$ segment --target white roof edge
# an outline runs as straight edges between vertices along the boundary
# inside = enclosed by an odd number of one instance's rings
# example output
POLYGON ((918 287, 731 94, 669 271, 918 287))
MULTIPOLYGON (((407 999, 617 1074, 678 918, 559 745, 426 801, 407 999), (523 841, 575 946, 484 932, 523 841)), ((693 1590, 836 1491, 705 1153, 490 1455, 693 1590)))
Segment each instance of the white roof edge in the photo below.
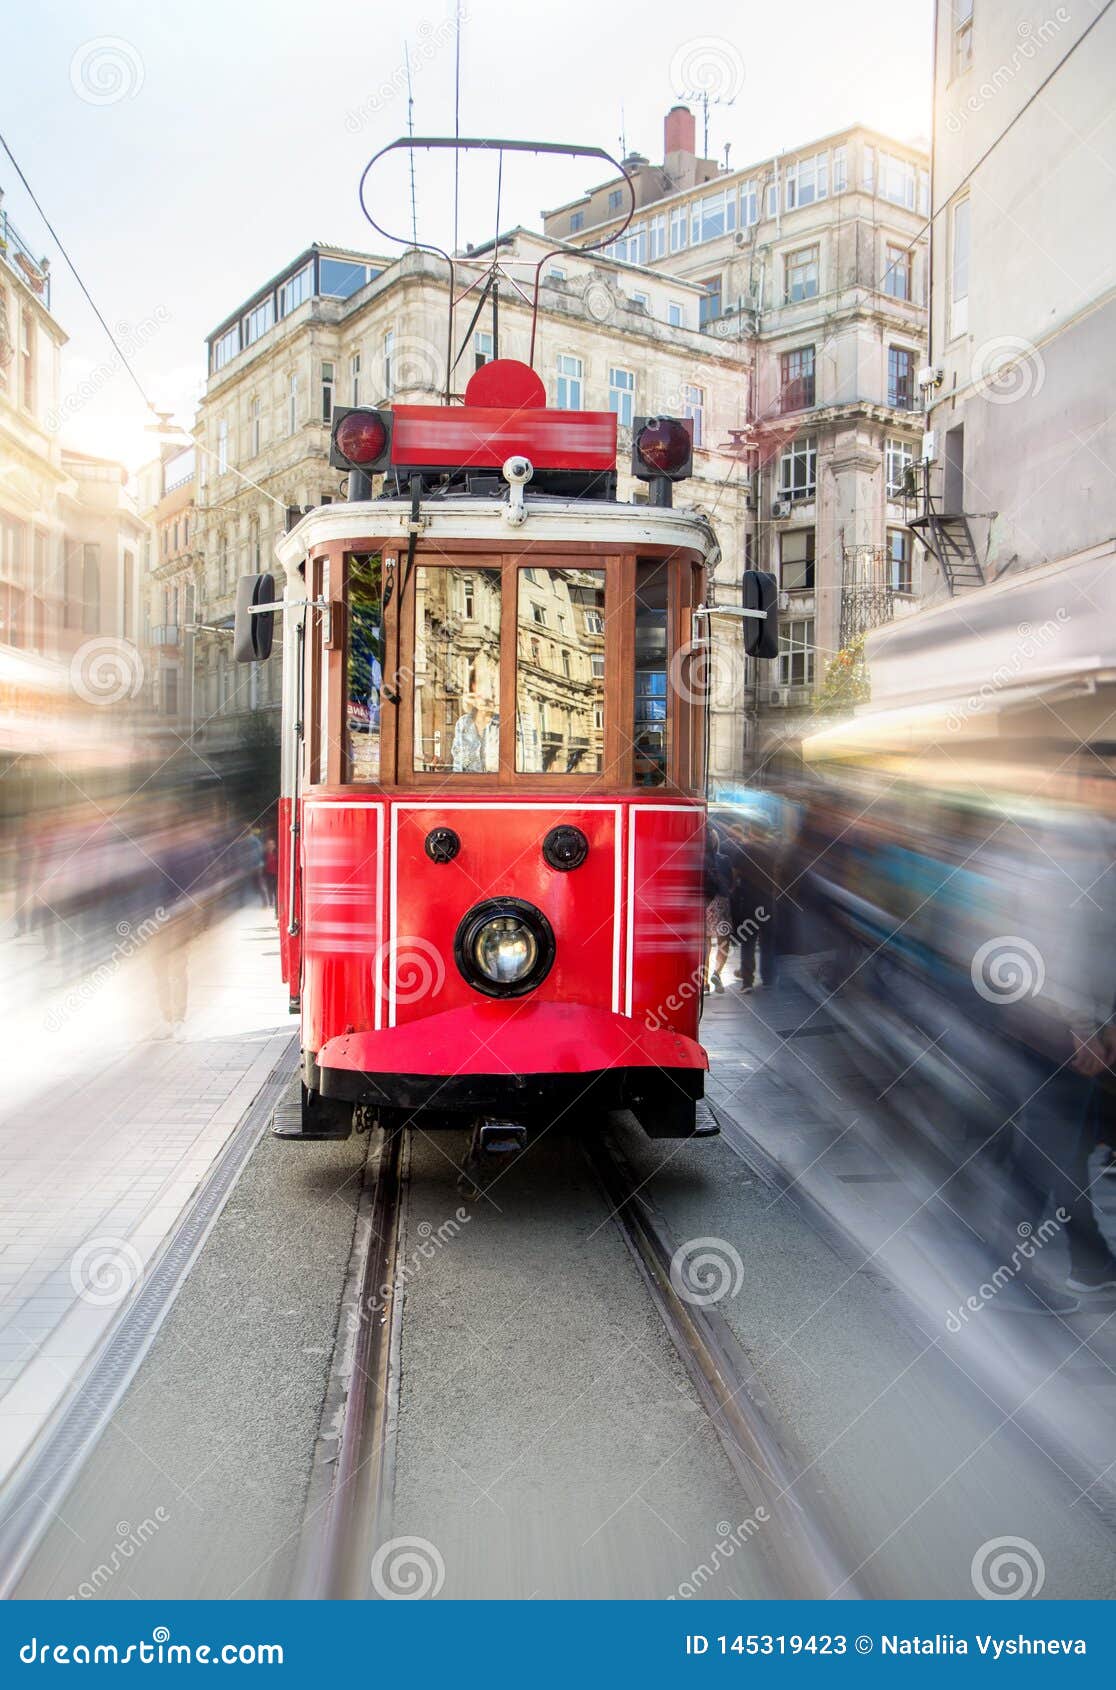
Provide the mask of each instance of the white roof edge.
MULTIPOLYGON (((506 521, 508 506, 505 500, 465 497, 424 501, 422 537, 447 544, 456 539, 486 539, 499 546, 516 544, 526 552, 530 543, 596 540, 613 544, 661 545, 698 550, 711 566, 721 555, 709 520, 699 512, 662 507, 573 500, 526 500, 527 521, 516 528, 506 521)), ((410 516, 410 501, 396 499, 339 503, 318 507, 275 542, 275 557, 290 574, 314 546, 367 536, 386 541, 406 541, 410 516)))

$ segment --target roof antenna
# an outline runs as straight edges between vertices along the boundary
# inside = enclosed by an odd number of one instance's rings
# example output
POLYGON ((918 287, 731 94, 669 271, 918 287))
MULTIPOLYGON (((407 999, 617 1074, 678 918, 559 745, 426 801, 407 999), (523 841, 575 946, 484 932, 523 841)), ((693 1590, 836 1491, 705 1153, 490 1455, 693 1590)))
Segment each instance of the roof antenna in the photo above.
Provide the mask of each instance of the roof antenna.
MULTIPOLYGON (((408 44, 404 42, 404 59, 406 71, 407 99, 407 125, 409 138, 414 139, 414 105, 410 58, 408 44)), ((417 212, 415 170, 415 155, 412 149, 410 155, 410 185, 412 220, 412 243, 417 247, 417 212)))
POLYGON ((619 140, 622 160, 628 157, 625 129, 626 131, 625 114, 623 105, 621 108, 621 122, 619 140))

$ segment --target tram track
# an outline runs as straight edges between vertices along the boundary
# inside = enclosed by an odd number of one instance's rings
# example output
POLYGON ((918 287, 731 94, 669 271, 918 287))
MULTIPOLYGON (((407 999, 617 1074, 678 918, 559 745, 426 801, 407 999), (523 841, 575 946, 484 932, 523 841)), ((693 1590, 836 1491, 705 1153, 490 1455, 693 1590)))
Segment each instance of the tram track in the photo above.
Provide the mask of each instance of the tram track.
MULTIPOLYGON (((403 1332, 403 1289, 398 1270, 404 1240, 409 1152, 405 1134, 387 1135, 369 1157, 330 1389, 327 1394, 292 1593, 297 1597, 355 1599, 374 1597, 370 1571, 377 1552, 391 1537, 403 1332)), ((771 1414, 745 1350, 719 1311, 684 1299, 670 1273, 677 1246, 664 1220, 609 1131, 582 1140, 581 1149, 605 1209, 601 1224, 615 1226, 727 1458, 745 1513, 762 1522, 762 1553, 781 1592, 796 1597, 867 1594, 851 1576, 858 1559, 843 1543, 818 1495, 817 1480, 803 1478, 771 1414)))

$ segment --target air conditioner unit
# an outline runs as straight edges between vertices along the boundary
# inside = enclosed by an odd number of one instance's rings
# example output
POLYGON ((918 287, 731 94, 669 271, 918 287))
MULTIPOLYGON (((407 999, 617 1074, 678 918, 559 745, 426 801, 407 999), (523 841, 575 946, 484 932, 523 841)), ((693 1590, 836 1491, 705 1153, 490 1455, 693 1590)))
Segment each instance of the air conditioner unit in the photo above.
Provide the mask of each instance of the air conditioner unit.
POLYGON ((773 706, 782 706, 785 702, 785 694, 784 689, 776 687, 769 688, 768 699, 768 703, 773 706))
POLYGON ((780 611, 784 613, 789 612, 791 605, 791 598, 789 592, 784 591, 779 593, 778 602, 780 611))
POLYGON ((774 519, 784 519, 790 517, 792 507, 790 501, 777 499, 773 502, 772 509, 772 515, 774 519))
POLYGON ((918 371, 917 380, 918 386, 923 389, 939 386, 943 382, 944 372, 942 366, 925 366, 918 371))

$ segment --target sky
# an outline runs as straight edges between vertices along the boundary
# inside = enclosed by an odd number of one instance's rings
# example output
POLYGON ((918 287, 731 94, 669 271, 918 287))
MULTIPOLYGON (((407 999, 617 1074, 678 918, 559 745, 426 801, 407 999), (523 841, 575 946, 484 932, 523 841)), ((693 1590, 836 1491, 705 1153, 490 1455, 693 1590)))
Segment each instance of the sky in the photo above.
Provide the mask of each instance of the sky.
MULTIPOLYGON (((394 5, 336 0, 327 9, 283 0, 192 0, 188 7, 162 0, 45 0, 6 29, 2 132, 101 312, 114 329, 154 404, 189 425, 204 381, 204 336, 312 240, 391 252, 363 218, 356 191, 362 170, 376 150, 406 131, 408 59, 417 135, 454 133, 455 0, 404 0, 394 5)), ((710 154, 739 167, 860 120, 904 141, 926 141, 929 132, 931 0, 798 0, 794 7, 707 0, 698 8, 654 0, 462 0, 460 134, 534 139, 638 150, 661 161, 663 115, 677 98, 705 85, 717 98, 710 111, 710 154)), ((132 470, 158 450, 145 408, 4 154, 0 155, 4 208, 31 249, 52 258, 54 312, 71 338, 63 354, 61 438, 78 449, 120 458, 132 470)), ((593 161, 523 159, 507 167, 501 188, 500 225, 538 225, 540 211, 573 197, 610 173, 593 161)), ((462 163, 459 230, 462 241, 490 238, 497 209, 491 159, 462 163)), ((415 183, 419 238, 451 244, 453 203, 430 158, 419 157, 415 183)), ((369 199, 382 226, 407 234, 412 226, 410 183, 397 155, 372 175, 369 199)))

